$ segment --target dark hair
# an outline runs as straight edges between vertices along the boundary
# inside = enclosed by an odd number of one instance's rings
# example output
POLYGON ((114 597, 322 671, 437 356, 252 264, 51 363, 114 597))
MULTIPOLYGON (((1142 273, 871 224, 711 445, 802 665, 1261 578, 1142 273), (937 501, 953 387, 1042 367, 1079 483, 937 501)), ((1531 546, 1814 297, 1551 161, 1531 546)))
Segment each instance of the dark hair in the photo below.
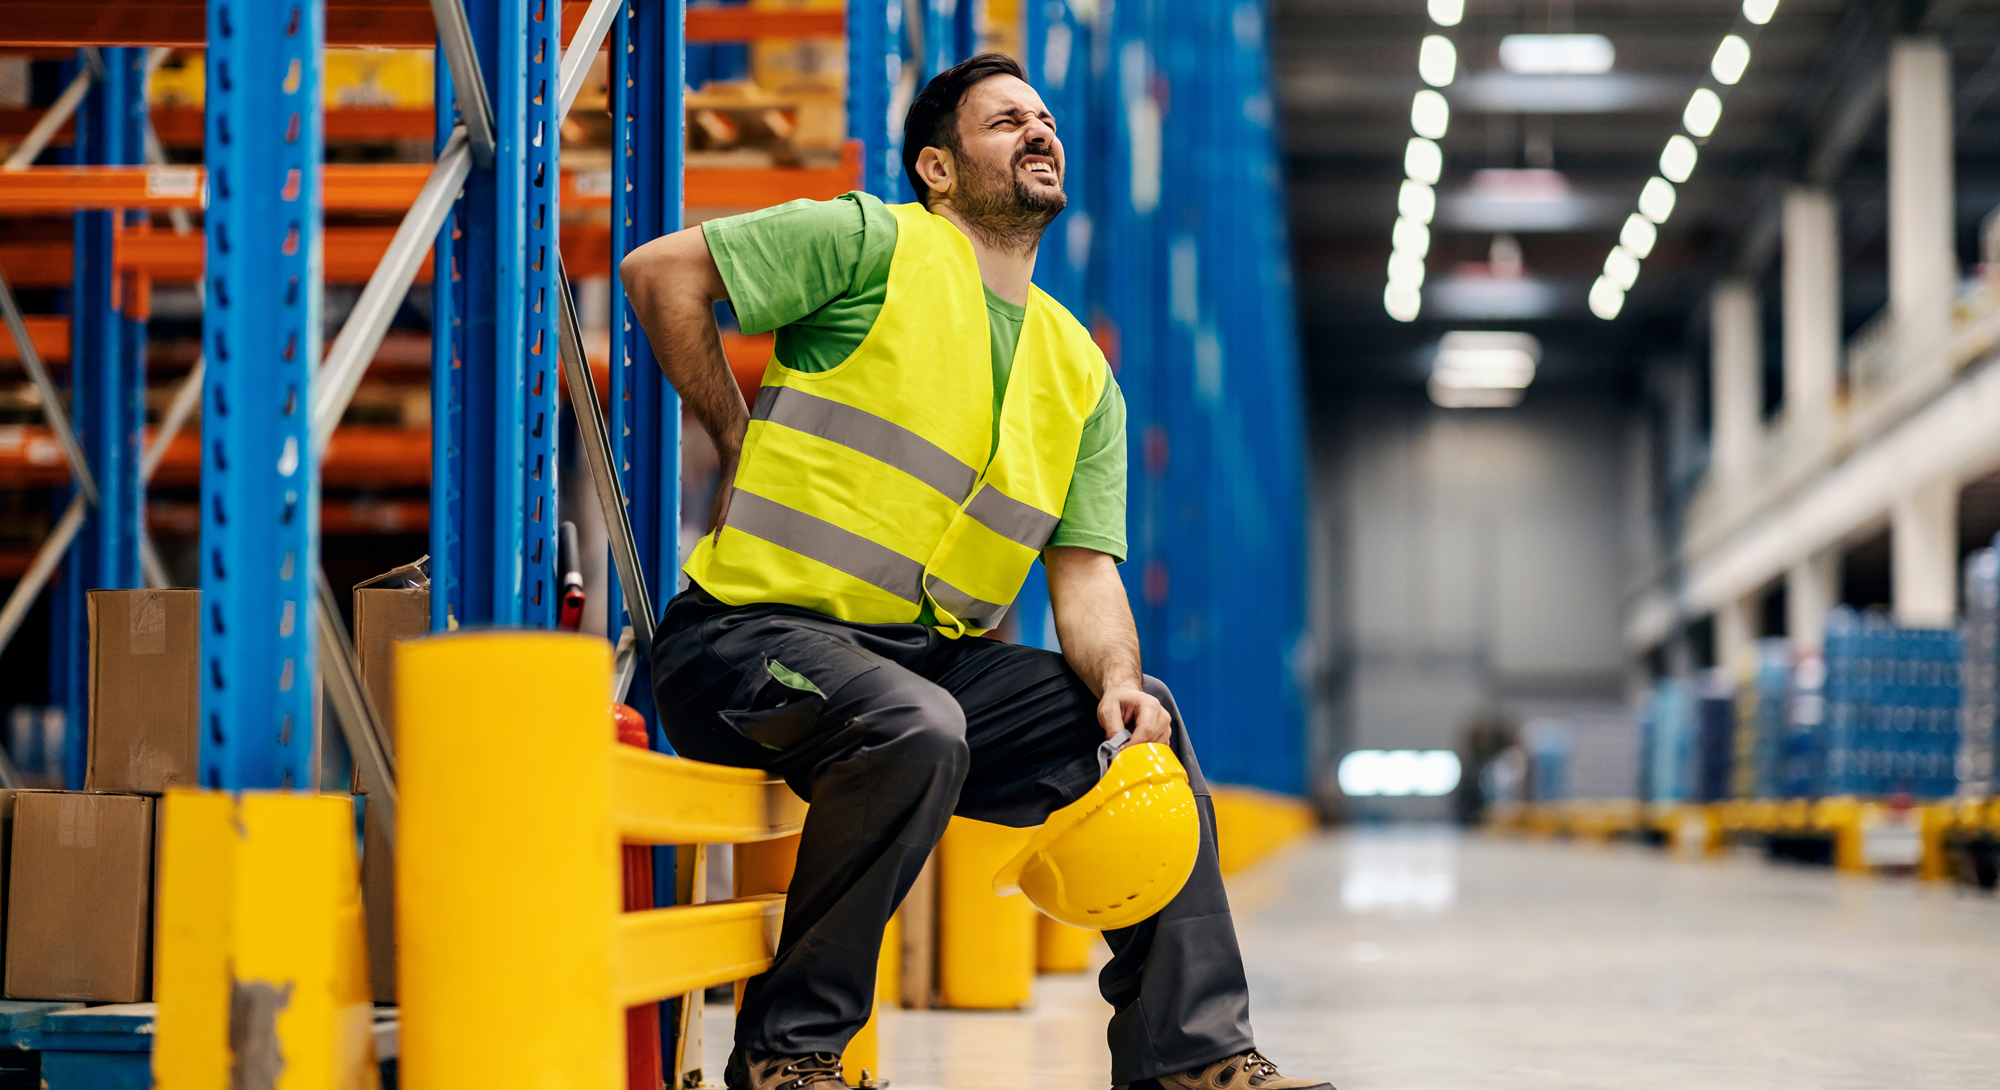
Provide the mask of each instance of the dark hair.
POLYGON ((961 151, 957 127, 957 110, 972 87, 983 80, 1000 75, 1009 75, 1027 82, 1025 72, 1015 58, 996 52, 985 52, 972 57, 936 75, 913 100, 906 115, 902 147, 902 159, 906 175, 920 203, 929 206, 929 188, 917 173, 916 165, 923 147, 934 146, 957 153, 961 151))

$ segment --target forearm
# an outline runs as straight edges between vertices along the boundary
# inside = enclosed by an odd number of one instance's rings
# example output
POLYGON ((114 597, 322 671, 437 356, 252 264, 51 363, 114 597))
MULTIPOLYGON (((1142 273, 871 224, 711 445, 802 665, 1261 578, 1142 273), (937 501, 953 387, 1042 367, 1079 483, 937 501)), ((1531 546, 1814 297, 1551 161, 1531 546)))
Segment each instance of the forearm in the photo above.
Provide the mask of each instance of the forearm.
POLYGON ((659 366, 680 397, 716 445, 725 472, 733 469, 748 422, 748 408, 729 368, 714 318, 713 305, 728 295, 698 226, 652 241, 629 254, 620 265, 621 280, 634 313, 651 344, 659 366))
POLYGON ((1071 668, 1100 697, 1109 689, 1138 689, 1142 686, 1141 653, 1131 609, 1112 557, 1082 548, 1059 547, 1048 549, 1044 557, 1058 639, 1071 668))

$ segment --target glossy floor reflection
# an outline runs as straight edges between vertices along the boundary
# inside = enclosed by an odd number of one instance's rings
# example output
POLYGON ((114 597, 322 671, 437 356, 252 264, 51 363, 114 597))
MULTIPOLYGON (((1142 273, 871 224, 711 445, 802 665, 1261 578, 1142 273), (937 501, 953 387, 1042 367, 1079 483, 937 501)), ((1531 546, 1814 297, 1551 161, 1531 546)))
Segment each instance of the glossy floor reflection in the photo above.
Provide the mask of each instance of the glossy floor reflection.
MULTIPOLYGON (((1231 883, 1260 1043, 1287 1071, 1328 1076, 1343 1090, 1497 1087, 1650 1090, 2000 1086, 2000 903, 1943 887, 1843 877, 1822 869, 1777 868, 1750 857, 1711 862, 1676 861, 1646 849, 1464 837, 1438 829, 1386 829, 1325 836, 1298 847, 1231 883)), ((1044 978, 1033 1011, 1021 1015, 898 1011, 884 1025, 885 1068, 898 1090, 1103 1090, 1108 1062, 1101 1035, 1108 1012, 1088 978, 1044 978)), ((727 1038, 726 1009, 711 1008, 711 1070, 718 1073, 727 1038)))

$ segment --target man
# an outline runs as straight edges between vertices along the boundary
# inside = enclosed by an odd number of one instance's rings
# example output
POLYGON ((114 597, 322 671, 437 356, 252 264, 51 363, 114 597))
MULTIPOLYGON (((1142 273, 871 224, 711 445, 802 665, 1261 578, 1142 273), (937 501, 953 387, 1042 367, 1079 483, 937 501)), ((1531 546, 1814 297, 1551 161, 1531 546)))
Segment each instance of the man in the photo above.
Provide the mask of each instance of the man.
POLYGON ((810 805, 775 960, 745 991, 726 1079, 732 1090, 806 1090, 839 1086, 838 1055, 869 1015, 882 932, 953 814, 1018 827, 1035 826, 1096 782, 1098 745, 1116 733, 1172 744, 1197 794, 1203 835, 1193 877, 1163 912, 1106 937, 1114 955, 1102 972, 1115 1084, 1152 1090, 1332 1090, 1325 1083, 1285 1078, 1253 1048, 1243 970, 1217 863, 1209 793, 1167 688, 1140 672, 1140 647, 1117 567, 1125 552, 1124 403, 1104 359, 1075 319, 1030 284, 1040 234, 1064 207, 1064 158, 1053 120, 1013 59, 985 53, 935 77, 906 116, 903 165, 923 205, 888 206, 863 193, 721 219, 651 242, 626 258, 620 274, 663 370, 719 449, 721 476, 712 525, 685 567, 692 584, 669 604, 656 634, 653 676, 665 730, 679 753, 700 760, 776 770, 810 805), (1037 556, 1044 560, 1061 654, 974 637, 997 626, 1037 556), (722 354, 711 308, 727 299, 745 332, 776 330, 775 350, 753 408, 745 405, 722 354))

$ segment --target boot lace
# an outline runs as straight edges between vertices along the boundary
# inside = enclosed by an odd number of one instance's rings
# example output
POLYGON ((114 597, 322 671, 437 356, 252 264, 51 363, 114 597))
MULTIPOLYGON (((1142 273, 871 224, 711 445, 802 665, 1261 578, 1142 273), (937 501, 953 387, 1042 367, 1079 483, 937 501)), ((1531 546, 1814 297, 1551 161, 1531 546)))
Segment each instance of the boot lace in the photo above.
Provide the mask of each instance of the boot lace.
POLYGON ((1255 1049, 1244 1054, 1244 1071, 1253 1087, 1266 1079, 1273 1079, 1281 1077, 1275 1065, 1255 1049))
POLYGON ((777 1072, 781 1076, 796 1076, 775 1086, 773 1090, 803 1090, 815 1083, 830 1081, 842 1082, 841 1058, 838 1053, 813 1053, 791 1059, 784 1063, 777 1072))

